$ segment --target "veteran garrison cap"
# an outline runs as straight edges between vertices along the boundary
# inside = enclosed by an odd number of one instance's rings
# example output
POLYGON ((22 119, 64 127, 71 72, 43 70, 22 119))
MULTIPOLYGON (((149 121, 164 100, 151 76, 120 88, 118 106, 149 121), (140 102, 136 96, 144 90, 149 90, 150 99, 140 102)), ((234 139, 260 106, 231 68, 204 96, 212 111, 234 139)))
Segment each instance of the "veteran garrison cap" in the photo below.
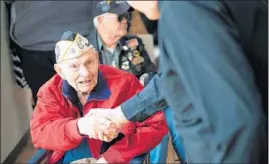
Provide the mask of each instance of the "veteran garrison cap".
POLYGON ((91 52, 97 52, 94 48, 92 44, 84 37, 78 33, 76 33, 69 31, 65 31, 67 32, 64 32, 61 38, 61 40, 56 43, 55 52, 56 58, 56 62, 58 63, 64 60, 65 60, 77 57, 81 55, 84 55, 87 51, 92 50, 94 50, 91 52))

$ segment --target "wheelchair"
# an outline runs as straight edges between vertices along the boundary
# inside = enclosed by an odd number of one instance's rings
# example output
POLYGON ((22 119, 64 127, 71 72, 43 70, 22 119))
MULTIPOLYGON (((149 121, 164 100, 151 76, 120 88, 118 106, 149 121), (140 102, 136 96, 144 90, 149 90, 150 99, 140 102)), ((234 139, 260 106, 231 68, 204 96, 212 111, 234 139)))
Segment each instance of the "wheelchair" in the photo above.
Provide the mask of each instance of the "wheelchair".
MULTIPOLYGON (((47 161, 50 156, 52 153, 52 151, 45 150, 43 149, 39 149, 34 155, 28 162, 28 164, 35 164, 48 163, 47 161)), ((130 163, 133 164, 149 164, 149 154, 147 153, 145 154, 143 154, 133 159, 130 163)), ((59 164, 60 164, 62 160, 61 160, 56 163, 59 164)))
MULTIPOLYGON (((39 149, 34 155, 28 162, 28 164, 35 164, 48 163, 48 159, 49 159, 53 152, 54 151, 49 150, 39 149)), ((141 155, 134 158, 130 161, 130 164, 149 164, 149 153, 144 153, 146 154, 141 154, 141 155)), ((114 139, 110 142, 103 142, 101 147, 100 154, 102 154, 109 149, 109 147, 116 143, 116 142, 120 140, 124 137, 124 134, 120 133, 119 133, 118 137, 114 139)), ((82 145, 86 145, 82 142, 87 143, 87 139, 83 139, 81 142, 80 146, 79 144, 77 148, 77 150, 80 151, 78 147, 79 147, 82 145)), ((60 164, 63 163, 63 157, 58 161, 57 160, 56 164, 60 164)), ((84 146, 81 147, 84 147, 82 150, 82 151, 86 150, 84 146)), ((87 147, 86 149, 88 149, 87 147)))
MULTIPOLYGON (((49 159, 53 152, 54 151, 49 150, 39 149, 35 155, 28 161, 28 164, 35 164, 48 163, 48 159, 49 159)), ((117 138, 116 138, 110 142, 103 142, 103 143, 101 147, 100 154, 102 154, 108 150, 110 146, 111 146, 124 137, 125 136, 121 133, 120 133, 117 138)), ((150 153, 146 153, 132 159, 130 163, 131 164, 148 164, 149 159, 148 154, 150 153)), ((87 139, 83 139, 81 142, 81 144, 77 146, 77 147, 72 150, 77 149, 76 151, 84 152, 84 151, 89 148, 84 146, 87 144, 87 139)), ((58 161, 55 163, 59 164, 63 163, 64 159, 64 157, 63 157, 58 161)), ((78 158, 84 159, 82 158, 89 158, 87 157, 82 157, 83 155, 82 156, 78 158)), ((75 161, 79 160, 80 159, 76 159, 75 161)), ((67 160, 68 162, 69 164, 69 160, 67 160)), ((80 153, 79 153, 80 155, 82 154, 80 153)), ((87 156, 86 154, 85 156, 87 156)))

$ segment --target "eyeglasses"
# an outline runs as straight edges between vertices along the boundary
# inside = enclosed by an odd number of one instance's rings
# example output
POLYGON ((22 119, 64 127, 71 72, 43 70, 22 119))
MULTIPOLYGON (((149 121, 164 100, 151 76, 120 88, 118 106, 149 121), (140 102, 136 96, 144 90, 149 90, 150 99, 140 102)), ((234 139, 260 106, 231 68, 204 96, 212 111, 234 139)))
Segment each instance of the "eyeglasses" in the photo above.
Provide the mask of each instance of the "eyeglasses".
POLYGON ((76 62, 71 64, 67 63, 61 63, 61 66, 62 68, 71 72, 78 72, 80 70, 81 66, 82 66, 88 70, 91 70, 89 69, 95 68, 98 63, 98 59, 92 59, 88 60, 83 63, 76 62))
POLYGON ((118 15, 118 21, 121 22, 124 18, 128 21, 129 21, 131 14, 130 12, 125 12, 127 13, 124 13, 120 15, 118 15))

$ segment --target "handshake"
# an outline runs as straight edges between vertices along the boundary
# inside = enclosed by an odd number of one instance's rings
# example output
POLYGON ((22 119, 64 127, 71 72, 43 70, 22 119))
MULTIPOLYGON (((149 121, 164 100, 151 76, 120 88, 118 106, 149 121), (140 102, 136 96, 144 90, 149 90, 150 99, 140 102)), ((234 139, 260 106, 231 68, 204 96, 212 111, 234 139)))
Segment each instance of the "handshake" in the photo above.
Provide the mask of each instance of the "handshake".
POLYGON ((121 128, 124 124, 128 122, 124 116, 122 112, 120 107, 117 108, 112 110, 113 109, 92 109, 83 117, 79 119, 77 123, 79 132, 83 135, 87 135, 89 138, 98 139, 107 142, 113 141, 112 140, 117 137, 121 130, 121 128))

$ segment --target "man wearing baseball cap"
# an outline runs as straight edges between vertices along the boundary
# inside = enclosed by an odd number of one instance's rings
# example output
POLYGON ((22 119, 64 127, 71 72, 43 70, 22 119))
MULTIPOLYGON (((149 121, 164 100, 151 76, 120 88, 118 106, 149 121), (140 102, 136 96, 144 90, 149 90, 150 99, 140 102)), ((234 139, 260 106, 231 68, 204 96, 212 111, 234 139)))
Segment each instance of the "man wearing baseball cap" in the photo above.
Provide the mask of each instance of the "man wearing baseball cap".
POLYGON ((57 74, 41 87, 38 93, 38 100, 30 124, 30 128, 33 145, 38 148, 52 151, 52 155, 49 157, 48 162, 53 163, 59 162, 68 163, 85 158, 93 158, 98 160, 97 163, 127 163, 138 162, 142 163, 147 152, 158 144, 167 132, 167 127, 164 116, 162 112, 156 114, 142 123, 131 123, 119 128, 117 125, 109 120, 101 121, 87 114, 92 108, 101 107, 108 107, 112 108, 122 103, 135 94, 142 90, 143 86, 139 82, 136 77, 129 73, 114 68, 109 66, 99 65, 99 57, 98 53, 89 41, 78 33, 69 32, 65 32, 61 40, 57 42, 55 50, 56 56, 56 63, 54 67, 57 74))
POLYGON ((93 20, 95 28, 91 33, 89 39, 100 54, 100 63, 103 64, 112 66, 131 73, 135 75, 140 81, 144 85, 148 83, 151 78, 156 72, 156 68, 153 63, 152 63, 148 54, 141 39, 134 35, 127 34, 128 21, 130 16, 130 10, 132 10, 128 3, 124 1, 94 1, 92 12, 93 16, 93 20))

